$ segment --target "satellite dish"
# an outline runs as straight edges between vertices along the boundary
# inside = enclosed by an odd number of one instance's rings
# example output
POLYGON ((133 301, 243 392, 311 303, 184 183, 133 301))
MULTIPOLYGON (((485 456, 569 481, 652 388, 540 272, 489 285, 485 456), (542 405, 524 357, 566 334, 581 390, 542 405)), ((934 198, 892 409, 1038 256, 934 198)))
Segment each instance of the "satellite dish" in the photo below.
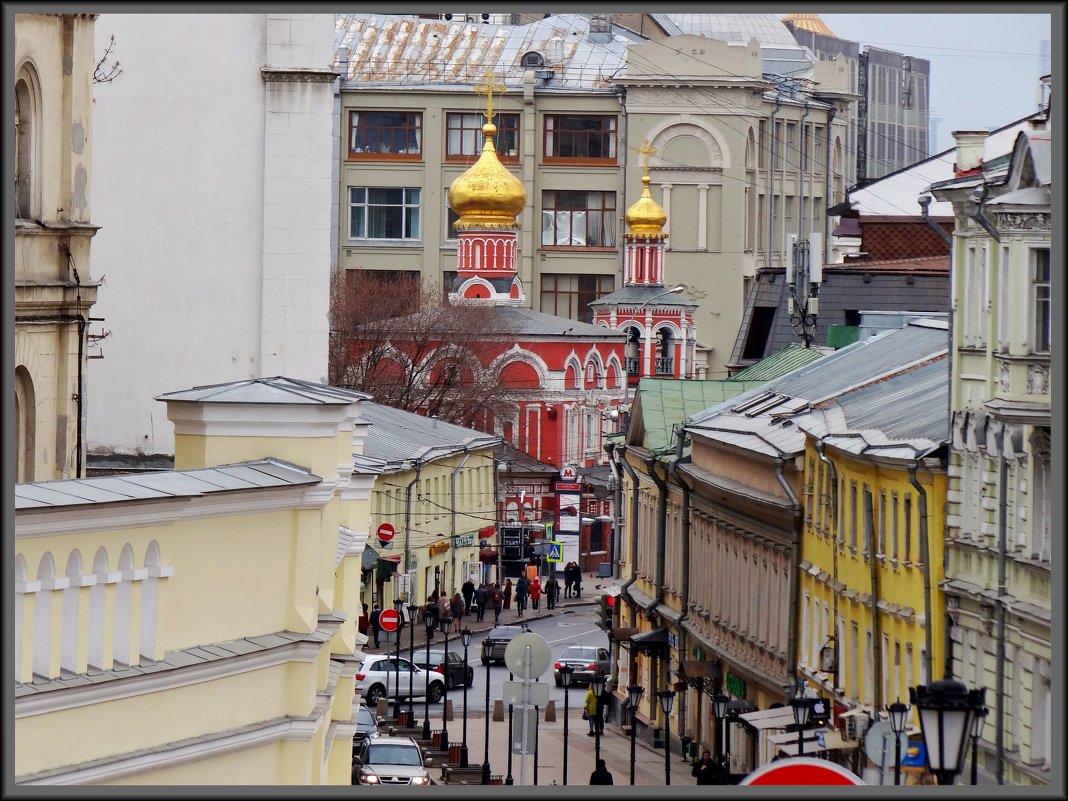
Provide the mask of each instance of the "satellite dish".
POLYGON ((505 648, 504 660, 510 672, 521 679, 526 675, 526 663, 529 658, 529 676, 533 678, 544 674, 551 662, 551 649, 546 640, 538 634, 528 631, 515 636, 505 648))
MULTIPOLYGON (((895 752, 893 731, 889 721, 879 721, 870 726, 864 738, 865 751, 869 759, 876 765, 886 769, 894 764, 895 752)), ((901 735, 901 754, 903 755, 907 752, 908 744, 908 735, 904 731, 901 735)))

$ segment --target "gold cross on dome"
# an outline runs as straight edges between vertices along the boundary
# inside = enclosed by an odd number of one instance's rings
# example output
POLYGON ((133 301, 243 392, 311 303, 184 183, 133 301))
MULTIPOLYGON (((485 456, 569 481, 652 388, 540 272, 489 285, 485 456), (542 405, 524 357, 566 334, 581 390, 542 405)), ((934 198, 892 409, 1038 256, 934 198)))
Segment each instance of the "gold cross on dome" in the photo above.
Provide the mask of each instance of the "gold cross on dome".
POLYGON ((491 124, 494 116, 493 105, 493 92, 498 91, 500 95, 505 92, 507 87, 502 84, 494 84, 494 74, 492 70, 488 70, 485 75, 485 84, 480 85, 476 85, 474 91, 478 94, 487 96, 487 102, 485 115, 488 122, 491 124))
POLYGON ((648 160, 649 155, 657 153, 657 149, 650 146, 648 138, 643 140, 643 147, 633 149, 642 156, 642 166, 644 174, 648 174, 649 165, 648 160))

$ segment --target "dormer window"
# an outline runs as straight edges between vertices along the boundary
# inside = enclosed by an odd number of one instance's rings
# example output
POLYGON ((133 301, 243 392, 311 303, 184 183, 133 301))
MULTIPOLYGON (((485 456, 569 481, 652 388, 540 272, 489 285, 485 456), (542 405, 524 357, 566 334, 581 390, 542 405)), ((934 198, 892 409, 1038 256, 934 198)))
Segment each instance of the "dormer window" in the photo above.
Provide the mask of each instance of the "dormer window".
POLYGON ((537 68, 545 67, 545 59, 543 54, 537 51, 530 51, 522 55, 520 63, 522 67, 537 68))

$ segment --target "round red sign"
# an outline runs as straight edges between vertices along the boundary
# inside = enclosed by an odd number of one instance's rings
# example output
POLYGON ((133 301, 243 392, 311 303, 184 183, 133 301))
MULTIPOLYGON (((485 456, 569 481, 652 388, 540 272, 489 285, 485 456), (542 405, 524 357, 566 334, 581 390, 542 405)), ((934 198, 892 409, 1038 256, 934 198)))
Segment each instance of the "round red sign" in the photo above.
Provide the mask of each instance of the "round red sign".
POLYGON ((385 543, 391 541, 395 535, 395 529, 390 523, 382 523, 377 530, 377 536, 379 540, 385 543))
POLYGON ((810 757, 803 756, 777 760, 763 766, 744 778, 738 785, 809 785, 825 786, 836 785, 865 785, 864 781, 853 773, 829 761, 810 757))
POLYGON ((392 632, 398 629, 400 620, 399 613, 393 609, 386 609, 381 612, 379 619, 379 625, 381 629, 388 632, 392 632))

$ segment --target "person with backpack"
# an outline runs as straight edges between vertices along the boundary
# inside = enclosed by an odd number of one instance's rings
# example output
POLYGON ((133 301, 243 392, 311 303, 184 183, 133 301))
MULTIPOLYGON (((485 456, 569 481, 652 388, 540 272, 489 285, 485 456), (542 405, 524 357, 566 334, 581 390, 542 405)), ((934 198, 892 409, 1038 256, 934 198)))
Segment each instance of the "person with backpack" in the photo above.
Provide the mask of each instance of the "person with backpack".
POLYGON ((485 610, 489 600, 489 593, 483 581, 475 591, 474 596, 474 601, 477 615, 476 620, 480 622, 484 620, 485 610))

